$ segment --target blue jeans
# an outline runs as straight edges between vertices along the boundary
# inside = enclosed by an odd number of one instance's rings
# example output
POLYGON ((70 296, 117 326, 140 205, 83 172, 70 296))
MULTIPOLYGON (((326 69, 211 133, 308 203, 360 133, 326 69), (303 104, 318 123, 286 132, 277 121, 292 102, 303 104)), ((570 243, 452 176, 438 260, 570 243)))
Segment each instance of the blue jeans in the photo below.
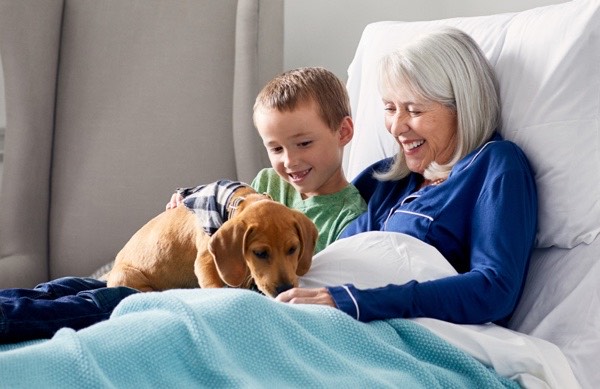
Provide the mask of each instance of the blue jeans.
POLYGON ((77 330, 109 318, 111 313, 118 303, 126 297, 139 291, 126 287, 107 287, 105 282, 90 278, 65 277, 41 284, 32 289, 6 289, 0 290, 0 343, 12 343, 32 339, 49 338, 61 328, 66 327, 77 330))

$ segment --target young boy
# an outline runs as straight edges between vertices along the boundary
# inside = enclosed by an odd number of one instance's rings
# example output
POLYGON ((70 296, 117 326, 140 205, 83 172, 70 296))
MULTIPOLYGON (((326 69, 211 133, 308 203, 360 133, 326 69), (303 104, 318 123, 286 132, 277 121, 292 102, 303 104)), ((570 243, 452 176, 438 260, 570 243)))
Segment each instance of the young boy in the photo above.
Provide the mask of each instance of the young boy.
MULTIPOLYGON (((348 223, 366 210, 366 205, 356 188, 347 181, 342 170, 342 151, 353 135, 353 125, 350 115, 349 101, 344 85, 330 72, 321 68, 303 68, 286 72, 269 82, 257 97, 254 109, 254 121, 269 155, 272 168, 262 170, 251 184, 257 191, 268 193, 277 201, 303 212, 315 222, 320 234, 316 250, 320 250, 337 238, 348 223)), ((108 318, 116 305, 124 298, 139 291, 125 287, 107 288, 105 282, 89 278, 67 277, 42 284, 33 289, 10 289, 0 290, 0 343, 50 337, 61 327, 80 329, 108 318)), ((172 208, 203 186, 179 191, 171 199, 166 208, 172 208)))
MULTIPOLYGON (((320 251, 336 239, 347 224, 366 210, 366 204, 354 186, 348 182, 342 169, 343 147, 352 140, 353 130, 349 99, 344 85, 334 74, 324 68, 308 67, 288 71, 272 79, 257 96, 254 108, 254 122, 268 154, 272 167, 260 171, 251 184, 256 191, 269 194, 274 200, 305 213, 317 226, 319 237, 315 251, 320 251)), ((177 206, 183 199, 204 187, 179 189, 167 205, 167 209, 177 206)))

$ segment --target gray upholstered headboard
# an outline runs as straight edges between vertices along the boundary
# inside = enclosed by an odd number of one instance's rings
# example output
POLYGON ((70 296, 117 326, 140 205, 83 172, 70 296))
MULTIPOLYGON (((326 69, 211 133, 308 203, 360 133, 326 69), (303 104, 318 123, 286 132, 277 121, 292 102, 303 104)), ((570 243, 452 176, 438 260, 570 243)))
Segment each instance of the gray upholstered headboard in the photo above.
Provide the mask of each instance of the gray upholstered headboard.
POLYGON ((41 281, 66 275, 86 275, 112 259, 129 237, 146 221, 161 211, 175 187, 210 182, 220 178, 250 180, 268 161, 251 119, 254 97, 263 84, 282 69, 283 13, 282 0, 44 0, 0 0, 0 52, 4 73, 7 124, 0 202, 0 287, 30 287, 41 281))

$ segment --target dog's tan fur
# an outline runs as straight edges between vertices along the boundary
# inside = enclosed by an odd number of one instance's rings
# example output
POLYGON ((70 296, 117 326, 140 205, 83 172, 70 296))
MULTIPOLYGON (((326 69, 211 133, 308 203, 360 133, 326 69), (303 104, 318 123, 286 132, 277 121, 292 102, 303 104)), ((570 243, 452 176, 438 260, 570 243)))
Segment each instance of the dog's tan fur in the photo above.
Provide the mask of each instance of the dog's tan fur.
POLYGON ((177 288, 216 288, 226 286, 249 288, 254 285, 266 295, 273 296, 286 289, 297 286, 297 276, 305 274, 309 270, 318 233, 314 223, 303 214, 254 192, 251 188, 243 187, 234 192, 229 204, 239 197, 244 197, 229 219, 210 238, 200 227, 195 214, 183 205, 166 211, 151 220, 133 235, 116 257, 114 266, 107 276, 107 286, 127 286, 143 291, 156 291, 177 288))

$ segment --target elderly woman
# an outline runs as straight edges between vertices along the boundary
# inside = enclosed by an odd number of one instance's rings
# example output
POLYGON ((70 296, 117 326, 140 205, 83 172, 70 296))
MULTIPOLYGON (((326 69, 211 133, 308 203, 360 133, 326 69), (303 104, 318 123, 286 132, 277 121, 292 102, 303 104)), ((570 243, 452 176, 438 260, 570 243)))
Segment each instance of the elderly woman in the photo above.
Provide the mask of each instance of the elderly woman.
POLYGON ((296 288, 279 295, 277 300, 293 303, 310 303, 334 306, 361 321, 405 317, 429 317, 457 323, 506 323, 515 308, 523 288, 530 256, 534 243, 537 221, 537 198, 534 177, 525 155, 514 143, 502 139, 496 131, 500 123, 500 105, 497 80, 491 66, 474 40, 462 31, 452 28, 445 28, 429 34, 384 58, 380 69, 380 88, 383 101, 386 128, 401 147, 395 158, 384 159, 367 168, 353 182, 368 203, 368 211, 348 226, 341 237, 374 230, 395 231, 413 236, 435 247, 457 271, 458 275, 421 283, 414 281, 401 285, 388 285, 380 288, 361 290, 351 285, 309 289, 296 288))

